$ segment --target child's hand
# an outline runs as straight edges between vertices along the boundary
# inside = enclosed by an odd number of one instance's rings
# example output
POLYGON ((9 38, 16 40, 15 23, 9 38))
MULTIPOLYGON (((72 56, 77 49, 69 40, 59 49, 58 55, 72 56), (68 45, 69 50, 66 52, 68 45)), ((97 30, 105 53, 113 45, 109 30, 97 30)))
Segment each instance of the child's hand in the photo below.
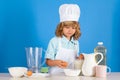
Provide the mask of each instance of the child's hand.
POLYGON ((77 58, 79 59, 83 59, 84 61, 84 57, 83 54, 79 54, 81 55, 77 58))
POLYGON ((68 63, 64 61, 63 63, 62 61, 62 68, 66 68, 68 65, 68 63))
POLYGON ((60 67, 61 68, 66 68, 68 65, 68 63, 64 61, 60 60, 55 60, 56 66, 60 67))

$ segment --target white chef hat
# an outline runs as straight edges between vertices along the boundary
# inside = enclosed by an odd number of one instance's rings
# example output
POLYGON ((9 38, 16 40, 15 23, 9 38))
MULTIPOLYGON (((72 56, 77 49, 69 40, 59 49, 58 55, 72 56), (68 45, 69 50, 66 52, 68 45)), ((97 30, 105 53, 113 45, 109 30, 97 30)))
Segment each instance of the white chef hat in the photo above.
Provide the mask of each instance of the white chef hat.
POLYGON ((80 9, 78 5, 76 4, 64 4, 59 7, 59 8, 60 22, 69 21, 77 21, 78 22, 80 15, 80 9))

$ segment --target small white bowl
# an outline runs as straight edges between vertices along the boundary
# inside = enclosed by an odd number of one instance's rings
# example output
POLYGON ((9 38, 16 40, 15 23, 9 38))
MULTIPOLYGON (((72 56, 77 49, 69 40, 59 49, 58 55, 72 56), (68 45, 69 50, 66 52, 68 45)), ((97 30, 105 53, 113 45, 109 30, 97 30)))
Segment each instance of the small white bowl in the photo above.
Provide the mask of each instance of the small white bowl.
POLYGON ((64 69, 64 72, 66 76, 79 76, 79 75, 81 71, 80 69, 64 69))
POLYGON ((17 77, 15 78, 22 77, 26 72, 27 74, 27 70, 29 70, 25 67, 11 67, 9 68, 8 69, 8 70, 10 74, 12 77, 17 77))

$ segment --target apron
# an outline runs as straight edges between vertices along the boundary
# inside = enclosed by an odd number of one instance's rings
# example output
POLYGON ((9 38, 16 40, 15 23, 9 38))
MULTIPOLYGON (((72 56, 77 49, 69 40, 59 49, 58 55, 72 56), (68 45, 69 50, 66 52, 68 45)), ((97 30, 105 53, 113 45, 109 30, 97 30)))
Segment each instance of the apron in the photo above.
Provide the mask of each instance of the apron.
MULTIPOLYGON (((74 68, 74 64, 72 64, 74 61, 76 57, 77 54, 76 46, 75 46, 75 50, 72 50, 72 49, 66 49, 66 48, 62 48, 62 46, 61 46, 61 38, 59 38, 58 51, 55 57, 55 60, 62 60, 68 62, 68 66, 69 66, 69 68, 74 68), (70 65, 69 65, 70 64, 70 65), (72 65, 71 64, 72 64, 72 65)), ((50 72, 52 74, 60 73, 63 72, 63 69, 56 66, 55 67, 51 67, 50 72)))

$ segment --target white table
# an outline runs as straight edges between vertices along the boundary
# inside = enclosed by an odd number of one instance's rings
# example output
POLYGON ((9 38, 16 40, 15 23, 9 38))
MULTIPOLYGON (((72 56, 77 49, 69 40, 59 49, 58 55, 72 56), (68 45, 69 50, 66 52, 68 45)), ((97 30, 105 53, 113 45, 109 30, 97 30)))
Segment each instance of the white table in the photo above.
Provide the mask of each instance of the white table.
POLYGON ((75 77, 71 77, 63 75, 53 75, 48 77, 44 77, 30 78, 25 78, 27 77, 19 78, 13 78, 8 74, 10 73, 0 73, 0 80, 120 80, 120 72, 114 72, 110 73, 107 77, 108 78, 104 78, 90 77, 81 76, 75 77))

